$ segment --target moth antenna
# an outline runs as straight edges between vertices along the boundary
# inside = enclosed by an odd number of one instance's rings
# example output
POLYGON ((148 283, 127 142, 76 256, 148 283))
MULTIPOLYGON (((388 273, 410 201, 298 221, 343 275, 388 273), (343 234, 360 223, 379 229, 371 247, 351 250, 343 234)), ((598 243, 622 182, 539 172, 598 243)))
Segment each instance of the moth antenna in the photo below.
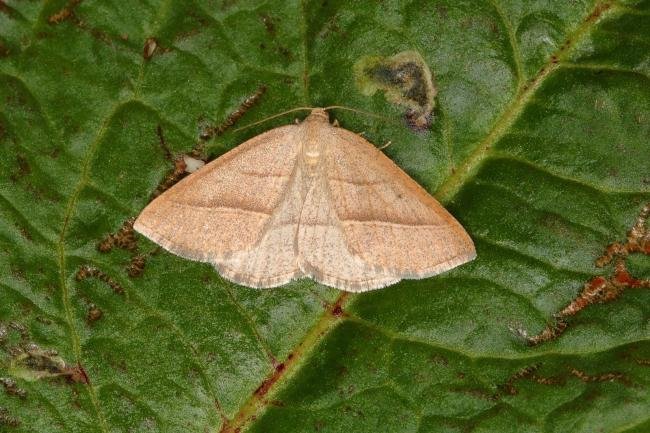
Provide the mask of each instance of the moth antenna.
POLYGON ((389 141, 387 142, 383 145, 377 148, 378 150, 382 150, 386 148, 392 144, 392 141, 389 141))
POLYGON ((377 118, 391 123, 400 124, 396 120, 374 113, 363 110, 353 108, 344 106, 335 105, 326 107, 322 108, 327 111, 327 110, 336 109, 351 111, 356 113, 365 115, 371 117, 377 118))
POLYGON ((234 132, 238 132, 268 121, 278 117, 284 116, 285 115, 296 111, 309 110, 313 110, 313 107, 298 107, 293 109, 282 112, 265 118, 259 121, 241 127, 231 130, 234 132))

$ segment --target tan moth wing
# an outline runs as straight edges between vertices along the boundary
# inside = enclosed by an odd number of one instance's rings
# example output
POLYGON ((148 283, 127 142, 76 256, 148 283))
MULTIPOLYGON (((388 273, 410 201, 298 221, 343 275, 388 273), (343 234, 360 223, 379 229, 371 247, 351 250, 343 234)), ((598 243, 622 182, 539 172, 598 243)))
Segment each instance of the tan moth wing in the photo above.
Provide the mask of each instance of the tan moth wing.
POLYGON ((429 194, 370 143, 354 133, 331 125, 324 109, 315 109, 301 124, 277 128, 253 138, 214 161, 168 190, 146 207, 134 224, 134 228, 171 252, 190 259, 212 263, 223 276, 237 283, 253 287, 272 287, 281 285, 301 276, 308 276, 319 282, 345 290, 357 292, 384 287, 405 278, 424 278, 447 270, 475 258, 474 245, 462 226, 429 194))
POLYGON ((297 240, 299 255, 299 264, 304 274, 321 283, 341 289, 354 292, 360 292, 382 287, 398 282, 400 278, 378 267, 367 263, 351 249, 345 232, 335 212, 336 205, 332 200, 329 193, 326 174, 321 170, 313 180, 306 194, 300 221, 297 240))
POLYGON ((181 181, 147 206, 134 223, 135 229, 174 254, 190 259, 214 264, 223 276, 238 283, 254 287, 270 287, 284 284, 301 273, 296 265, 294 241, 302 200, 300 189, 295 180, 299 166, 296 162, 299 152, 299 141, 294 136, 299 129, 298 125, 289 125, 274 129, 250 139, 181 181))
POLYGON ((359 136, 342 128, 334 128, 325 148, 327 181, 330 198, 350 250, 369 265, 381 269, 399 279, 408 278, 423 278, 441 273, 476 258, 475 246, 466 231, 438 202, 371 143, 359 136))

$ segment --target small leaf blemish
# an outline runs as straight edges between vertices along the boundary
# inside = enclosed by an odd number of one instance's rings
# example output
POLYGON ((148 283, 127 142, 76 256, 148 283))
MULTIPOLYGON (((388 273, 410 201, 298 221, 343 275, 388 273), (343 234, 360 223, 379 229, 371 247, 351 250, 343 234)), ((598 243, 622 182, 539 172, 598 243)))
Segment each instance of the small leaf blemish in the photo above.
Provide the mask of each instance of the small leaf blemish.
POLYGON ((586 383, 593 382, 612 382, 617 381, 630 386, 631 382, 630 379, 622 373, 614 372, 610 372, 597 375, 590 375, 580 370, 570 366, 569 370, 571 374, 586 383))
POLYGON ((387 99, 393 103, 407 107, 405 118, 409 127, 416 131, 427 131, 432 123, 437 91, 434 86, 431 71, 420 54, 415 51, 405 51, 388 58, 376 56, 362 57, 354 66, 354 72, 358 88, 367 96, 371 96, 378 90, 384 91, 387 99))
POLYGON ((634 278, 627 269, 626 260, 630 254, 639 253, 650 256, 650 230, 647 225, 650 214, 650 203, 647 203, 641 211, 634 224, 627 234, 627 239, 625 243, 615 242, 607 246, 602 256, 596 259, 595 263, 597 267, 604 267, 615 262, 613 274, 607 277, 603 276, 596 276, 585 282, 583 288, 576 298, 560 311, 554 315, 554 322, 548 324, 542 332, 530 337, 524 329, 513 329, 516 333, 523 337, 529 346, 534 346, 557 338, 568 328, 568 319, 593 304, 610 302, 616 300, 629 288, 650 288, 650 280, 634 278))
POLYGON ((10 427, 16 427, 20 426, 21 422, 19 419, 11 415, 6 408, 2 407, 0 407, 0 426, 4 425, 10 427))
POLYGON ((133 256, 127 268, 128 275, 133 278, 140 277, 144 271, 144 269, 146 262, 147 256, 142 254, 138 254, 133 256))
POLYGON ((264 25, 267 32, 270 36, 274 37, 276 33, 276 30, 273 18, 267 13, 264 13, 259 16, 261 20, 264 25))
POLYGON ((156 51, 158 47, 158 43, 156 39, 152 37, 148 37, 145 41, 143 48, 143 56, 144 60, 148 60, 152 58, 156 51))
POLYGON ((231 127, 251 108, 255 105, 266 92, 268 88, 264 85, 260 85, 255 92, 244 100, 237 109, 228 115, 223 123, 215 127, 213 126, 205 128, 201 133, 201 140, 208 140, 216 136, 220 136, 231 127))
POLYGON ((102 281, 111 287, 111 288, 115 293, 120 295, 124 293, 124 288, 117 282, 112 279, 112 278, 102 271, 89 265, 85 265, 80 267, 80 268, 76 274, 75 277, 77 281, 82 281, 89 278, 96 278, 102 281))
MULTIPOLYGON (((497 387, 501 389, 507 394, 513 396, 518 394, 518 391, 514 384, 521 380, 527 379, 540 384, 547 385, 563 384, 564 380, 559 377, 546 377, 537 375, 536 373, 542 365, 540 362, 532 365, 522 368, 509 377, 507 381, 503 384, 497 387)), ((497 393, 495 397, 500 397, 497 393)))
POLYGON ((70 0, 66 5, 66 6, 61 9, 48 17, 48 22, 53 25, 58 24, 66 20, 74 15, 74 10, 83 0, 70 0))
POLYGON ((11 396, 15 396, 24 399, 27 397, 27 391, 19 387, 14 380, 10 378, 2 377, 0 379, 0 383, 3 386, 6 393, 11 396))
POLYGON ((98 307, 94 304, 90 304, 88 308, 87 316, 86 317, 87 323, 91 324, 101 319, 103 315, 103 311, 98 307))
POLYGON ((116 233, 112 233, 108 235, 99 243, 97 247, 99 251, 105 253, 111 251, 114 247, 124 249, 129 251, 133 251, 137 249, 137 241, 133 227, 134 218, 130 218, 125 221, 120 229, 116 233))

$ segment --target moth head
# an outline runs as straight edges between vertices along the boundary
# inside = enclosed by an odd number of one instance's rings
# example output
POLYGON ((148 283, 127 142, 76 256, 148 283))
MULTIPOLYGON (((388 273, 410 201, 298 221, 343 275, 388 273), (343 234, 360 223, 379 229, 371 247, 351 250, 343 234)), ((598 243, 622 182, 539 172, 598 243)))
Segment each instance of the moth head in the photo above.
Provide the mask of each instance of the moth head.
POLYGON ((322 121, 329 123, 329 116, 326 110, 322 108, 313 108, 309 116, 304 120, 309 121, 313 121, 324 122, 322 121))

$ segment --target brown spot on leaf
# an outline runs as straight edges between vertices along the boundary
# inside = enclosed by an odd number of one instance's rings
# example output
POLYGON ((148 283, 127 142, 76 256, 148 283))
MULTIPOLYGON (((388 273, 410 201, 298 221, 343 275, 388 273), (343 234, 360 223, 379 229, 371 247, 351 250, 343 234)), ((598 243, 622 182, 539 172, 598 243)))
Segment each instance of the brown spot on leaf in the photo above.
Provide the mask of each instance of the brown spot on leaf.
POLYGON ((174 161, 174 157, 172 152, 164 137, 162 126, 159 124, 156 128, 156 134, 158 138, 159 145, 163 152, 165 157, 169 161, 174 161))
MULTIPOLYGON (((620 382, 626 385, 630 385, 631 381, 626 375, 616 372, 609 372, 596 375, 591 375, 572 366, 567 366, 566 372, 552 376, 540 376, 537 373, 542 364, 532 364, 534 365, 522 368, 509 377, 505 383, 498 385, 498 389, 502 390, 505 394, 513 396, 519 394, 515 386, 516 382, 523 380, 529 380, 542 385, 554 385, 563 386, 566 384, 568 377, 573 376, 586 383, 593 382, 610 382, 615 381, 620 382)), ((497 393, 493 395, 496 401, 501 398, 503 394, 497 393)))
POLYGON ((6 394, 17 397, 23 399, 27 398, 27 391, 19 387, 14 380, 10 378, 2 377, 0 379, 0 383, 4 388, 6 394))
POLYGON ((130 251, 135 251, 138 247, 134 229, 133 228, 134 218, 130 218, 125 221, 120 229, 116 233, 107 235, 98 245, 97 247, 100 252, 110 252, 114 247, 124 249, 130 251))
MULTIPOLYGON (((94 38, 110 46, 113 46, 113 39, 109 34, 102 30, 89 24, 78 16, 75 12, 76 7, 84 0, 70 0, 63 8, 48 17, 48 22, 52 25, 56 25, 68 20, 73 23, 76 27, 85 32, 90 34, 94 38)), ((48 36, 48 33, 43 32, 39 32, 38 37, 43 38, 48 36)), ((123 35, 120 35, 119 40, 124 41, 123 35)))
POLYGON ((114 293, 119 294, 124 294, 124 288, 118 283, 105 273, 99 269, 86 265, 85 265, 80 267, 75 277, 77 281, 82 281, 89 278, 96 278, 110 286, 114 293))
POLYGON ((357 85, 363 94, 371 96, 378 90, 384 91, 386 97, 390 102, 407 107, 405 118, 408 126, 415 131, 426 131, 431 126, 437 91, 433 83, 433 77, 429 68, 420 54, 415 51, 405 51, 388 58, 374 56, 364 57, 357 61, 354 67, 357 85))
POLYGON ((103 315, 103 311, 98 307, 94 304, 90 304, 87 312, 86 319, 87 323, 91 324, 101 319, 103 315))
POLYGON ((84 368, 79 364, 69 365, 60 357, 56 351, 42 349, 32 342, 14 354, 14 359, 12 359, 10 369, 18 376, 30 380, 38 380, 46 378, 51 378, 62 377, 73 383, 81 383, 88 384, 89 380, 84 368))
POLYGON ((151 59, 155 53, 157 48, 158 48, 158 43, 156 39, 152 37, 151 37, 147 39, 146 38, 143 48, 143 57, 146 61, 147 60, 151 59))
POLYGON ((330 307, 331 309, 331 314, 336 317, 342 317, 346 314, 345 313, 342 307, 342 303, 346 300, 344 297, 339 297, 336 303, 330 307))
POLYGON ((20 419, 17 418, 11 414, 9 412, 6 408, 2 407, 0 407, 0 426, 16 427, 20 426, 21 422, 20 419))
POLYGON ((31 381, 44 379, 61 377, 75 383, 89 383, 86 373, 81 365, 68 365, 54 350, 42 349, 37 345, 33 343, 27 343, 13 348, 10 352, 12 358, 10 362, 9 370, 16 377, 31 381))
POLYGON ((203 130, 201 134, 201 140, 208 140, 215 136, 220 136, 228 129, 234 125, 245 113, 257 103, 267 90, 266 85, 260 85, 256 91, 245 99, 236 110, 229 114, 223 123, 215 127, 208 127, 203 130))
MULTIPOLYGON (((165 177, 157 187, 152 195, 151 200, 155 199, 157 197, 177 183, 188 173, 188 168, 184 157, 182 156, 175 157, 165 139, 161 125, 158 125, 156 129, 156 134, 158 138, 159 145, 166 159, 174 164, 173 168, 165 177)), ((197 158, 204 162, 203 153, 203 144, 199 142, 190 153, 192 157, 197 158)))
POLYGON ((177 183, 186 176, 187 172, 187 166, 183 157, 179 157, 173 160, 174 167, 166 176, 161 182, 156 189, 152 195, 152 199, 157 197, 177 183))
POLYGON ((627 241, 623 243, 615 242, 607 246, 602 256, 596 259, 595 264, 599 267, 603 267, 615 262, 613 273, 608 276, 596 276, 587 281, 576 298, 554 316, 554 322, 549 324, 539 335, 529 336, 524 330, 516 329, 515 331, 525 338, 528 345, 534 346, 557 338, 564 332, 568 325, 568 319, 593 304, 604 303, 616 300, 628 289, 633 288, 637 289, 641 288, 646 289, 650 288, 650 280, 634 278, 627 269, 626 261, 629 255, 635 253, 650 255, 650 230, 648 226, 648 219, 650 215, 650 203, 647 203, 642 209, 634 224, 627 234, 627 241))
POLYGON ((611 372, 595 375, 591 375, 573 367, 569 367, 570 374, 576 377, 582 381, 587 383, 592 382, 610 382, 617 381, 627 385, 631 384, 630 378, 621 373, 615 372, 611 372))
MULTIPOLYGON (((565 383, 564 379, 558 376, 550 377, 540 376, 536 374, 542 364, 538 363, 522 368, 509 377, 507 381, 503 384, 497 387, 501 389, 506 393, 510 395, 517 395, 518 391, 515 386, 515 383, 521 380, 527 379, 543 385, 553 385, 565 383)), ((499 393, 495 395, 499 398, 499 393)))
POLYGON ((263 380, 262 382, 254 392, 255 396, 262 397, 266 395, 271 387, 277 380, 280 376, 274 375, 269 378, 263 380))
POLYGON ((605 3, 601 3, 597 4, 595 8, 591 14, 586 17, 585 21, 587 22, 591 22, 592 23, 596 21, 601 17, 603 13, 611 8, 612 4, 611 2, 603 2, 605 3))
POLYGON ((267 32, 271 37, 275 37, 276 33, 276 29, 275 27, 274 20, 268 13, 264 13, 260 15, 260 18, 267 32))
POLYGON ((71 367, 66 367, 64 374, 70 382, 75 383, 89 384, 90 382, 89 378, 85 370, 81 364, 76 365, 71 367))
POLYGON ((627 235, 627 240, 625 243, 615 242, 607 246, 603 255, 595 261, 598 267, 603 267, 612 262, 615 257, 626 259, 628 255, 635 253, 650 254, 650 232, 647 226, 648 219, 650 215, 650 203, 647 203, 641 211, 635 223, 627 235))
MULTIPOLYGON (((122 226, 116 233, 112 233, 108 235, 99 243, 97 247, 100 252, 106 253, 110 251, 114 248, 120 248, 131 252, 132 256, 130 261, 126 268, 129 277, 133 278, 141 276, 144 270, 147 258, 151 255, 155 254, 161 249, 157 248, 147 254, 138 252, 138 241, 133 226, 135 218, 129 218, 124 222, 122 226)), ((77 273, 76 278, 79 281, 92 277, 96 277, 108 284, 116 293, 120 294, 124 292, 123 287, 103 272, 95 268, 88 266, 82 266, 77 273)), ((90 325, 101 317, 101 310, 91 308, 87 315, 87 321, 90 325)))
POLYGON ((127 268, 127 272, 130 277, 134 278, 139 277, 143 274, 145 265, 146 263, 147 255, 142 254, 138 254, 133 256, 127 268))
POLYGON ((83 0, 70 0, 66 5, 66 6, 48 17, 48 22, 51 24, 58 24, 73 16, 74 14, 74 10, 83 0))
POLYGON ((73 14, 71 19, 76 27, 91 35, 92 37, 108 46, 113 46, 113 39, 109 34, 98 28, 90 25, 85 21, 80 19, 75 15, 73 14))

